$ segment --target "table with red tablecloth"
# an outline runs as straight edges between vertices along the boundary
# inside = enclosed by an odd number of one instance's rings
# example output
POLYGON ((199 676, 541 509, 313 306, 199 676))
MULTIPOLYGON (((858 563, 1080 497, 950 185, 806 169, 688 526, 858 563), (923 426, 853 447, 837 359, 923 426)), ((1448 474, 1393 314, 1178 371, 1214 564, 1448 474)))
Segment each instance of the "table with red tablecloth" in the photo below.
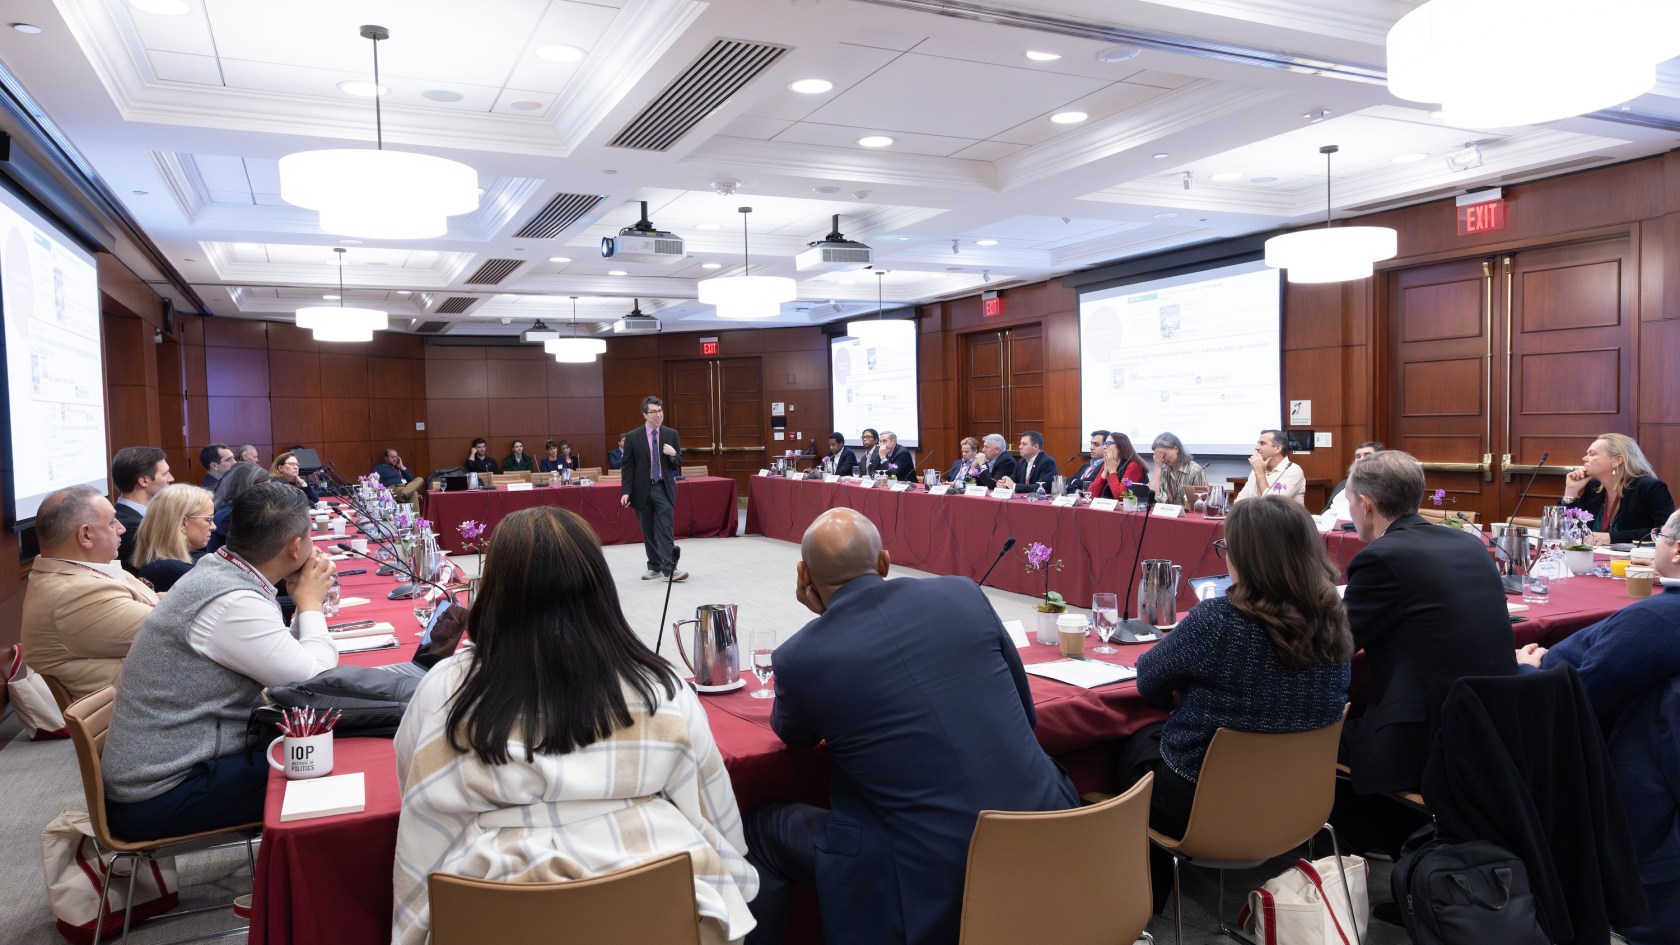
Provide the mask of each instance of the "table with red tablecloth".
MULTIPOLYGON (((631 544, 643 541, 635 509, 620 506, 621 486, 617 481, 586 486, 533 485, 530 489, 510 490, 505 486, 494 489, 448 492, 434 491, 427 494, 425 513, 439 535, 439 544, 455 554, 464 550, 458 526, 469 520, 494 527, 501 519, 518 510, 543 505, 560 506, 581 515, 595 530, 604 544, 631 544)), ((737 485, 731 477, 690 477, 678 481, 672 528, 676 538, 730 537, 738 533, 737 485)))

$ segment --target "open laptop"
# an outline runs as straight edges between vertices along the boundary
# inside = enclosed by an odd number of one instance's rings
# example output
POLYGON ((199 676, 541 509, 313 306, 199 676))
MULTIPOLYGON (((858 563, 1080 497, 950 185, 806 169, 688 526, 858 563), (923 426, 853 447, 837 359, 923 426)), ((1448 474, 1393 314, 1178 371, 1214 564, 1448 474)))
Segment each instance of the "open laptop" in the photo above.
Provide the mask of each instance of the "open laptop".
POLYGON ((426 655, 425 650, 430 643, 434 632, 442 618, 454 605, 444 600, 440 600, 425 628, 412 659, 404 663, 385 665, 377 668, 387 671, 419 678, 426 675, 430 667, 420 661, 426 655))
POLYGON ((1209 587, 1213 588, 1212 596, 1218 598, 1225 597, 1232 582, 1232 577, 1228 574, 1216 576, 1190 579, 1190 586, 1198 600, 1203 599, 1203 587, 1209 587))

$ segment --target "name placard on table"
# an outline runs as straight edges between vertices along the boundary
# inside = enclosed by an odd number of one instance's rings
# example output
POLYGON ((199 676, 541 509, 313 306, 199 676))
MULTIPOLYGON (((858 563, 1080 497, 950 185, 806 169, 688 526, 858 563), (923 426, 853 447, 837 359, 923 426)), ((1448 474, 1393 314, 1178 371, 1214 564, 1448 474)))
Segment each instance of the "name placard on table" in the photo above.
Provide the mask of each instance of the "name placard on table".
POLYGON ((1092 499, 1089 506, 1092 510, 1108 511, 1114 511, 1118 506, 1119 502, 1116 498, 1110 497, 1092 499))
POLYGON ((875 480, 871 478, 862 478, 857 481, 857 485, 863 488, 872 488, 875 484, 875 480))
POLYGON ((511 483, 506 486, 506 490, 510 492, 519 491, 531 491, 534 484, 527 482, 521 483, 511 483))
POLYGON ((836 474, 831 473, 823 475, 823 482, 829 484, 839 483, 840 477, 836 474))
POLYGON ((930 495, 944 495, 948 493, 950 488, 949 484, 940 484, 932 487, 928 490, 930 495))
POLYGON ((996 487, 989 493, 991 497, 1006 500, 1012 498, 1014 494, 1013 489, 1006 487, 996 487))
POLYGON ((1156 503, 1153 507, 1153 514, 1157 517, 1173 518, 1180 517, 1184 514, 1184 505, 1178 504, 1156 503))
POLYGON ((969 484, 964 487, 964 496, 984 497, 988 495, 988 490, 984 486, 976 484, 969 484))
POLYGON ((909 482, 897 481, 890 484, 889 489, 890 492, 904 492, 910 490, 914 484, 909 482))
POLYGON ((1067 494, 1055 497, 1052 502, 1052 507, 1072 507, 1077 503, 1078 496, 1074 494, 1067 494))

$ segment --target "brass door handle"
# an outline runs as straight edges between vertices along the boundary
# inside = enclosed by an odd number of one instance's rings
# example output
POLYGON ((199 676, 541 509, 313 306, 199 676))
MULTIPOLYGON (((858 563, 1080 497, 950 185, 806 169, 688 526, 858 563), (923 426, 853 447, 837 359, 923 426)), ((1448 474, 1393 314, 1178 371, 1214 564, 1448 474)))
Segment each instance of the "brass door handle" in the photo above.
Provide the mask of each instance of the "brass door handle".
POLYGON ((1485 481, 1491 481, 1491 462, 1475 463, 1451 462, 1420 462, 1420 466, 1426 471, 1445 472, 1474 472, 1481 473, 1485 481))
POLYGON ((736 447, 720 446, 717 451, 724 452, 763 452, 767 449, 763 446, 749 447, 736 447))
POLYGON ((1504 482, 1508 483, 1512 481, 1514 475, 1530 475, 1537 474, 1547 476, 1565 476, 1575 467, 1571 466, 1504 464, 1502 468, 1502 477, 1504 482))

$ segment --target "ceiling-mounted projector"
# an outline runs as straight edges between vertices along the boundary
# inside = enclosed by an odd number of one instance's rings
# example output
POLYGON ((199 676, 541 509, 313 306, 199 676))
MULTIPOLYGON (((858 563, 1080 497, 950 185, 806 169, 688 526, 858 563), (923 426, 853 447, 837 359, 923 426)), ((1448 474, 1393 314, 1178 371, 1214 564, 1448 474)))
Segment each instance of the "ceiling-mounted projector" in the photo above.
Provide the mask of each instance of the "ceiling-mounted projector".
POLYGON ((642 263, 672 264, 685 259, 684 241, 673 233, 659 230, 648 220, 648 205, 646 201, 640 201, 641 219, 633 225, 623 228, 616 237, 604 237, 601 242, 601 256, 627 262, 642 263))
POLYGON ((662 329, 659 319, 642 313, 639 308, 639 299, 633 299, 633 309, 623 317, 611 323, 610 329, 613 334, 646 334, 657 333, 662 329))
POLYGON ((796 270, 804 272, 833 272, 857 270, 869 267, 872 261, 870 247, 859 242, 848 240, 839 232, 839 214, 832 217, 832 231, 824 240, 810 243, 808 249, 796 256, 796 270))
POLYGON ((521 333, 520 337, 523 342, 530 343, 544 342, 557 339, 561 336, 559 332, 548 327, 542 320, 538 319, 530 328, 521 333))

